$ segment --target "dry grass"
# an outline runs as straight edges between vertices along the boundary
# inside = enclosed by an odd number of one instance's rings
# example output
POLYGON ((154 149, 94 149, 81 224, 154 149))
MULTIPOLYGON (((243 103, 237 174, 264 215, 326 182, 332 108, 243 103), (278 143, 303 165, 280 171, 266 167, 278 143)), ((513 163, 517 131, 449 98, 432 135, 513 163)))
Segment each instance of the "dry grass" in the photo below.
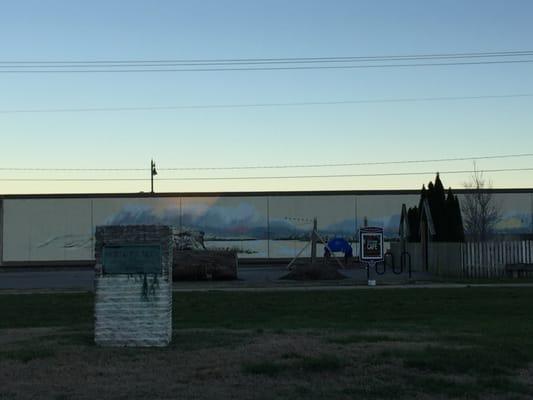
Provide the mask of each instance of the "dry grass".
MULTIPOLYGON (((527 398, 531 384, 531 369, 521 369, 519 379, 502 377, 496 382, 480 382, 464 371, 424 371, 406 368, 401 356, 409 353, 418 354, 426 350, 430 339, 423 335, 415 337, 379 331, 335 334, 330 331, 313 330, 288 332, 213 330, 185 330, 176 332, 171 347, 164 349, 103 348, 92 345, 92 331, 47 331, 28 329, 21 335, 20 331, 0 331, 0 337, 4 344, 0 353, 0 399, 30 399, 37 398, 66 399, 168 399, 172 398, 201 399, 298 399, 329 398, 340 399, 363 398, 460 398, 478 387, 480 383, 488 385, 494 390, 479 399, 497 393, 496 398, 527 398), (15 334, 19 340, 5 340, 15 334), (517 389, 505 393, 511 386, 517 389)), ((438 343, 432 342, 431 346, 440 346, 444 349, 456 349, 461 346, 454 342, 438 343)))
POLYGON ((174 294, 174 335, 172 346, 164 349, 102 348, 93 345, 92 316, 92 297, 88 295, 44 295, 0 296, 0 399, 171 399, 366 399, 533 399, 533 321, 530 317, 532 289, 436 290, 409 290, 294 292, 272 293, 204 293, 174 294))
POLYGON ((367 352, 357 348, 343 349, 335 344, 327 344, 323 335, 308 333, 294 333, 284 334, 249 332, 226 332, 187 331, 178 332, 170 349, 110 349, 96 347, 89 342, 82 344, 83 333, 57 333, 49 336, 35 335, 33 339, 25 334, 25 340, 12 343, 0 353, 0 380, 5 383, 0 390, 3 398, 29 399, 40 393, 49 398, 76 398, 83 399, 106 398, 191 398, 206 399, 231 397, 237 399, 308 398, 310 394, 350 387, 353 377, 362 373, 361 355, 367 352), (279 369, 274 375, 268 371, 268 364, 279 365, 279 369), (328 382, 328 389, 324 388, 323 382, 328 382), (255 364, 255 369, 246 367, 255 364))

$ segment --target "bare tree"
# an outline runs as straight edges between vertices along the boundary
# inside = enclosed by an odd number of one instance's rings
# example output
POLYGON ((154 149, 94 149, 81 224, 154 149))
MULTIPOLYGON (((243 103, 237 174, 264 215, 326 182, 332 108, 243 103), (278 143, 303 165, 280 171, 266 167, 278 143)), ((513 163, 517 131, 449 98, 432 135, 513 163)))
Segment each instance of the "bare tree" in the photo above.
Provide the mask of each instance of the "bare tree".
POLYGON ((475 241, 486 241, 493 234, 495 226, 501 219, 501 213, 499 205, 496 202, 491 191, 492 187, 491 183, 486 181, 482 172, 478 171, 474 163, 474 170, 470 181, 464 184, 465 189, 470 189, 470 192, 465 194, 462 204, 462 210, 465 233, 475 241))

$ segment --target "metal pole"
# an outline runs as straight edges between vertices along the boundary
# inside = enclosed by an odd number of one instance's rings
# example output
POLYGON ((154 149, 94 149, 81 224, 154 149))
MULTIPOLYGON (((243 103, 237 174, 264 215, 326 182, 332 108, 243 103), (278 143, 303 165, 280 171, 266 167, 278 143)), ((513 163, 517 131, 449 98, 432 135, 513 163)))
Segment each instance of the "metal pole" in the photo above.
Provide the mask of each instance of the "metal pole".
POLYGON ((316 260, 317 252, 316 253, 317 233, 317 218, 315 217, 313 221, 313 229, 311 237, 311 246, 312 244, 311 253, 311 264, 315 264, 316 260))
POLYGON ((270 259, 270 213, 269 196, 267 196, 266 199, 267 227, 267 258, 270 259))
POLYGON ((151 191, 152 195, 154 193, 153 186, 153 172, 154 164, 152 159, 151 161, 150 169, 151 183, 151 191))
POLYGON ((157 175, 156 167, 155 163, 152 158, 151 163, 150 169, 151 181, 151 194, 154 194, 154 176, 157 175))
POLYGON ((296 262, 297 258, 305 251, 310 244, 310 242, 307 242, 306 244, 296 255, 287 266, 287 269, 291 269, 292 265, 296 262))
POLYGON ((4 200, 0 199, 0 266, 2 265, 3 259, 3 216, 4 212, 3 205, 3 201, 4 200))

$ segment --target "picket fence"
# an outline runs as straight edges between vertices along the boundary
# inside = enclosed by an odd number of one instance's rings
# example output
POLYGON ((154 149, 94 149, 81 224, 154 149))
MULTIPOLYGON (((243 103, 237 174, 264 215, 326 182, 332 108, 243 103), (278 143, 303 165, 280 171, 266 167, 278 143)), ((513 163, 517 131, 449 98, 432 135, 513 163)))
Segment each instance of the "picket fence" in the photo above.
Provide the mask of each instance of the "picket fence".
MULTIPOLYGON (((427 268, 421 243, 404 243, 404 250, 409 254, 413 273, 427 271, 437 276, 452 278, 500 278, 506 275, 505 266, 509 264, 533 264, 533 240, 516 240, 514 241, 474 242, 457 243, 441 242, 429 242, 427 250, 427 268)), ((403 250, 401 243, 391 243, 391 250, 394 259, 398 264, 403 250)), ((533 276, 533 272, 525 274, 529 274, 533 276)))
POLYGON ((461 260, 461 271, 464 278, 490 278, 505 277, 505 264, 529 264, 533 263, 533 240, 523 240, 521 241, 474 242, 468 242, 460 244, 461 260))

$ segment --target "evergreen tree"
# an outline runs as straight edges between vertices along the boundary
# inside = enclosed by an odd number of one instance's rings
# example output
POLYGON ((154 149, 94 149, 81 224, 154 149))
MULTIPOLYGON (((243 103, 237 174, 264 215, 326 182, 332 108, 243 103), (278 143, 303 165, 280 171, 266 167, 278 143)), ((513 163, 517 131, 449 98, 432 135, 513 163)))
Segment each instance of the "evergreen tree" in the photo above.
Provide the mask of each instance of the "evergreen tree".
POLYGON ((432 216, 437 235, 437 241, 446 241, 449 236, 448 218, 446 207, 446 196, 444 188, 442 183, 440 179, 439 173, 437 173, 433 190, 433 196, 430 206, 432 216))
POLYGON ((409 226, 409 231, 410 229, 408 240, 410 242, 420 242, 420 213, 418 207, 414 206, 414 207, 408 209, 407 213, 407 217, 409 226))
POLYGON ((436 234, 433 240, 444 242, 464 242, 464 231, 460 207, 458 199, 453 193, 450 187, 446 193, 438 172, 434 182, 429 182, 427 188, 423 185, 421 191, 419 205, 409 209, 407 213, 410 230, 409 241, 420 241, 420 217, 422 210, 424 200, 427 200, 436 234))

